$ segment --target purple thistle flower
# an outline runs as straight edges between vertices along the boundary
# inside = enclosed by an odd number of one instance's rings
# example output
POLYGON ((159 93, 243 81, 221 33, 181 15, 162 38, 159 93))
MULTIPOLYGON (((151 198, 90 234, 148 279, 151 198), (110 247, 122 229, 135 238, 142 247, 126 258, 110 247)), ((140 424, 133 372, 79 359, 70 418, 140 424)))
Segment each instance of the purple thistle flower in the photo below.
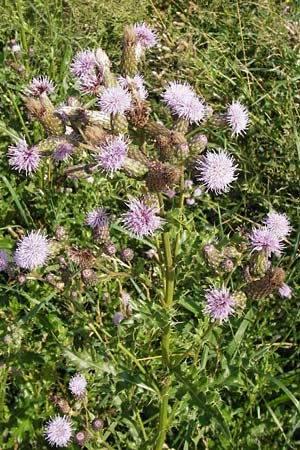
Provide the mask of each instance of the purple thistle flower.
POLYGON ((0 250, 0 272, 5 270, 8 266, 8 255, 5 250, 0 250))
POLYGON ((231 184, 237 177, 235 173, 237 166, 233 164, 235 163, 232 157, 228 155, 225 151, 219 150, 218 152, 212 151, 208 152, 205 157, 203 156, 197 159, 196 164, 196 168, 201 174, 197 177, 201 182, 205 184, 208 189, 213 191, 217 194, 227 191, 231 184))
POLYGON ((32 231, 26 236, 19 240, 17 244, 17 248, 14 255, 14 261, 16 265, 24 269, 34 269, 43 266, 47 262, 50 252, 50 250, 46 236, 42 234, 40 230, 36 231, 32 231))
POLYGON ((58 161, 62 161, 67 159, 73 154, 74 150, 74 146, 71 144, 67 142, 62 142, 62 143, 58 145, 53 154, 53 159, 57 160, 58 161))
POLYGON ((120 135, 116 137, 111 137, 105 142, 107 143, 98 147, 100 151, 100 155, 94 155, 96 159, 100 162, 101 168, 105 171, 112 173, 122 168, 124 162, 127 155, 128 149, 128 142, 123 135, 120 135))
POLYGON ((162 228, 164 221, 161 217, 155 215, 159 212, 159 208, 154 204, 148 205, 144 201, 139 199, 133 196, 128 203, 129 211, 123 215, 123 222, 125 225, 134 236, 140 237, 149 235, 153 234, 156 229, 162 228))
POLYGON ((231 127, 233 135, 237 135, 244 134, 250 123, 249 115, 247 109, 242 105, 241 105, 239 101, 233 101, 229 106, 227 110, 226 118, 227 124, 231 127))
POLYGON ((114 316, 112 320, 114 325, 119 325, 122 320, 124 320, 125 317, 124 317, 123 313, 119 312, 117 312, 114 316))
POLYGON ((287 237, 290 234, 291 230, 290 222, 285 214, 281 214, 274 211, 268 213, 267 217, 264 222, 265 226, 276 235, 279 239, 283 239, 287 237))
POLYGON ((30 95, 37 97, 39 97, 46 94, 50 94, 54 92, 55 88, 53 83, 49 78, 48 76, 42 76, 38 77, 34 77, 31 82, 28 86, 27 88, 29 92, 30 95))
POLYGON ((115 86, 104 89, 102 93, 99 97, 99 103, 98 103, 104 113, 116 115, 117 114, 124 115, 124 113, 130 110, 132 106, 132 101, 130 93, 122 88, 121 86, 115 86))
POLYGON ((24 137, 19 140, 15 146, 9 146, 8 150, 9 164, 16 170, 21 171, 25 171, 26 175, 30 174, 36 171, 41 158, 41 157, 36 146, 30 147, 29 148, 24 137))
POLYGON ((81 398, 85 396, 86 392, 87 382, 85 377, 81 374, 76 374, 71 378, 69 382, 68 387, 72 395, 77 398, 81 398))
POLYGON ((192 123, 198 124, 204 119, 205 115, 205 109, 204 102, 195 96, 193 97, 183 98, 173 109, 173 113, 177 114, 179 118, 187 120, 192 123))
POLYGON ((85 94, 89 94, 94 95, 98 93, 99 93, 99 89, 102 84, 103 80, 103 77, 94 73, 83 74, 78 80, 79 84, 79 91, 85 94))
POLYGON ((85 223, 86 224, 92 228, 96 228, 106 226, 109 224, 109 215, 105 210, 104 208, 100 207, 96 209, 95 209, 89 213, 88 213, 86 218, 85 223))
POLYGON ((132 92, 136 91, 141 100, 145 100, 147 98, 148 94, 148 93, 144 85, 143 75, 136 75, 132 78, 128 77, 125 78, 121 76, 118 77, 118 81, 120 85, 124 90, 128 90, 132 92))
POLYGON ((291 299, 292 295, 292 289, 288 285, 284 283, 278 290, 281 297, 291 299))
POLYGON ((150 48, 156 46, 157 44, 158 39, 156 34, 155 31, 144 23, 140 24, 135 24, 133 28, 136 35, 140 44, 144 47, 146 48, 150 48))
POLYGON ((94 70, 96 63, 95 55, 93 51, 87 49, 77 53, 75 57, 72 62, 70 71, 73 75, 78 76, 82 76, 90 73, 94 70))
POLYGON ((164 103, 172 110, 178 105, 183 98, 192 98, 196 96, 195 92, 189 84, 185 83, 181 83, 177 81, 173 81, 168 84, 165 90, 161 95, 164 103))
POLYGON ((70 418, 66 416, 61 416, 57 415, 49 420, 45 428, 44 433, 46 439, 50 445, 58 447, 66 447, 70 443, 72 435, 72 431, 73 424, 70 418))
POLYGON ((219 320, 221 323, 227 320, 229 315, 235 314, 233 308, 235 301, 231 295, 228 289, 227 290, 224 286, 219 290, 213 287, 206 290, 206 296, 205 294, 206 301, 206 305, 202 313, 211 315, 211 321, 219 320))
POLYGON ((198 124, 204 119, 205 115, 205 109, 204 102, 198 98, 195 92, 188 84, 184 83, 175 82, 170 82, 165 91, 162 95, 163 100, 171 110, 173 114, 176 114, 177 116, 190 122, 194 122, 198 124))
POLYGON ((275 235, 271 230, 266 227, 259 228, 253 228, 252 233, 248 235, 249 241, 250 239, 250 244, 251 248, 255 251, 261 251, 265 253, 269 257, 273 253, 279 257, 282 252, 283 245, 278 236, 275 235))

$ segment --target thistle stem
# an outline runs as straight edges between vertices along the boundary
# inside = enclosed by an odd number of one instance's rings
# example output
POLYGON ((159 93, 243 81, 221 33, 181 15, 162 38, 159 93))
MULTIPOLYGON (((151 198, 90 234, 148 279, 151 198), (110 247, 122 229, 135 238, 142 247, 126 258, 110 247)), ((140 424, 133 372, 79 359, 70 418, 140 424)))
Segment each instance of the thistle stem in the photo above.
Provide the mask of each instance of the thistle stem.
MULTIPOLYGON (((165 292, 164 290, 163 306, 168 310, 172 307, 173 301, 175 283, 175 269, 173 263, 173 259, 170 240, 168 231, 163 233, 163 263, 162 272, 164 280, 165 292)), ((163 380, 164 385, 161 392, 158 436, 155 446, 155 450, 161 450, 165 441, 168 422, 168 395, 170 384, 170 378, 169 375, 163 380)), ((171 331, 170 324, 168 324, 163 328, 161 342, 163 367, 168 373, 170 368, 170 341, 171 331)), ((162 195, 158 195, 162 214, 164 214, 162 195)))

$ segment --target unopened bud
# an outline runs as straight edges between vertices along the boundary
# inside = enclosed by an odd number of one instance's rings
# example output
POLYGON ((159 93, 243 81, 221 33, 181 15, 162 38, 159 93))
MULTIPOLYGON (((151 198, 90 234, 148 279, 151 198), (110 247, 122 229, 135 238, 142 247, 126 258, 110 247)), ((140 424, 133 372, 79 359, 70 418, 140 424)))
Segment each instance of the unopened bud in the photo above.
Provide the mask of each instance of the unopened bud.
POLYGON ((78 445, 83 446, 85 445, 88 440, 88 433, 82 429, 75 434, 75 441, 78 445))
POLYGON ((132 249, 130 248, 124 248, 121 253, 121 257, 124 262, 128 262, 132 260, 134 257, 134 253, 132 249))
POLYGON ((93 420, 92 425, 93 430, 98 431, 103 428, 104 424, 103 420, 98 418, 97 418, 93 420))

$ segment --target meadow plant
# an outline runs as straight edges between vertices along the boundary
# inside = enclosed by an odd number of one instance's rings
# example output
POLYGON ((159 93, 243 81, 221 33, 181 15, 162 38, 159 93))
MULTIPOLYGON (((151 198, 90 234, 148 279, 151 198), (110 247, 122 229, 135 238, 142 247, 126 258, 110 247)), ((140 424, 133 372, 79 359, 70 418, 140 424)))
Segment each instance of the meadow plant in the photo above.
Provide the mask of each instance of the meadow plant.
MULTIPOLYGON (((235 99, 217 114, 191 86, 179 80, 166 80, 166 87, 160 94, 160 102, 154 103, 150 89, 142 75, 147 51, 154 51, 158 41, 157 33, 143 23, 125 27, 122 60, 118 75, 112 72, 112 65, 105 50, 88 48, 76 54, 70 68, 75 86, 83 96, 70 98, 62 105, 54 105, 51 100, 55 84, 45 75, 33 78, 22 97, 32 119, 38 121, 44 129, 45 138, 30 147, 24 137, 9 147, 7 155, 11 168, 32 178, 47 165, 54 172, 63 166, 65 177, 77 181, 105 176, 112 182, 122 179, 124 188, 118 200, 123 211, 117 216, 99 203, 90 211, 86 211, 85 225, 91 229, 94 243, 92 250, 71 245, 63 223, 58 227, 54 238, 48 239, 42 230, 32 231, 18 241, 13 260, 16 267, 12 277, 27 275, 50 284, 57 290, 68 291, 71 298, 99 283, 102 277, 119 280, 127 276, 147 292, 149 307, 156 303, 157 312, 149 317, 154 325, 156 339, 160 342, 153 358, 161 362, 148 373, 134 354, 135 346, 123 350, 140 371, 144 381, 140 385, 148 385, 155 398, 157 424, 148 437, 144 434, 145 448, 161 450, 168 441, 168 434, 177 418, 174 389, 187 389, 192 396, 194 387, 187 387, 179 368, 189 366, 189 358, 199 354, 213 330, 223 327, 234 317, 243 317, 250 302, 272 296, 278 290, 281 297, 291 298, 291 289, 285 282, 285 273, 276 259, 282 255, 285 240, 291 231, 289 220, 283 212, 270 211, 261 225, 250 230, 240 229, 224 240, 209 235, 202 245, 203 260, 207 269, 207 280, 200 277, 197 283, 202 286, 202 297, 195 300, 200 304, 203 317, 199 323, 200 348, 175 352, 171 341, 176 329, 176 311, 180 306, 176 299, 181 297, 177 272, 183 253, 191 255, 202 252, 200 248, 186 247, 185 241, 191 219, 190 211, 201 209, 201 197, 211 195, 216 202, 231 189, 236 189, 239 176, 238 157, 215 145, 204 132, 209 127, 214 127, 240 140, 251 124, 247 108, 235 99), (146 267, 155 274, 155 282, 148 286, 141 271, 135 268, 136 256, 144 244, 148 249, 143 254, 148 260, 146 267), (136 241, 136 248, 127 247, 119 250, 118 243, 111 240, 111 230, 114 226, 136 241), (51 268, 51 274, 46 270, 51 261, 59 265, 51 268)), ((95 418, 90 429, 75 432, 68 410, 64 416, 55 416, 45 425, 45 437, 51 446, 67 447, 73 437, 80 446, 95 439, 93 432, 103 429, 103 420, 95 418)), ((122 292, 119 308, 111 319, 121 337, 122 329, 140 313, 130 295, 122 292)), ((77 400, 85 401, 87 383, 84 375, 74 375, 67 386, 77 400)), ((8 257, 2 250, 0 256, 0 270, 7 271, 8 257)), ((139 423, 143 423, 143 414, 136 417, 139 423)), ((209 406, 218 418, 216 409, 209 406)))

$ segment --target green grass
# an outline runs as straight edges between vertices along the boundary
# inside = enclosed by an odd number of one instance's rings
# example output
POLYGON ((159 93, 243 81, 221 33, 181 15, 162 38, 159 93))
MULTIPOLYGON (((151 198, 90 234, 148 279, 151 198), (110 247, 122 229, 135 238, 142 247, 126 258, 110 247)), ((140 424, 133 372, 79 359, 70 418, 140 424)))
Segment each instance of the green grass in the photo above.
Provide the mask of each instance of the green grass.
MULTIPOLYGON (((135 255, 130 278, 122 275, 128 268, 118 262, 110 266, 105 258, 101 262, 109 271, 101 271, 101 282, 86 288, 78 275, 78 267, 68 260, 71 275, 62 291, 31 277, 23 284, 1 274, 1 378, 0 415, 4 425, 0 445, 4 449, 47 449, 42 435, 45 422, 59 411, 49 399, 55 394, 71 401, 67 387, 68 379, 77 371, 83 371, 89 381, 88 405, 74 411, 74 419, 82 428, 96 416, 103 417, 105 428, 96 435, 97 447, 87 443, 87 449, 152 449, 156 438, 161 383, 167 382, 160 355, 160 331, 169 323, 172 329, 171 352, 175 367, 172 373, 168 415, 170 421, 166 448, 181 450, 212 449, 297 449, 300 443, 299 424, 299 249, 300 230, 299 183, 300 150, 299 135, 299 28, 295 23, 300 17, 296 2, 263 1, 259 2, 227 1, 196 2, 172 1, 48 1, 3 0, 1 7, 0 105, 0 247, 12 253, 17 239, 28 229, 44 228, 51 238, 58 225, 64 225, 69 233, 69 244, 94 249, 90 231, 83 225, 85 213, 99 204, 111 209, 116 216, 123 212, 127 191, 139 192, 142 186, 133 180, 129 187, 123 175, 112 181, 97 175, 93 184, 83 180, 64 180, 62 168, 44 167, 42 171, 29 179, 10 169, 6 154, 7 146, 23 134, 32 145, 44 137, 41 125, 30 121, 20 94, 33 76, 47 74, 58 85, 53 100, 57 105, 75 92, 69 72, 70 61, 79 49, 100 46, 107 50, 117 72, 120 58, 122 31, 126 23, 149 21, 158 31, 162 46, 150 53, 145 70, 146 83, 153 93, 150 98, 154 110, 165 116, 167 110, 158 104, 159 94, 167 81, 177 79, 190 82, 215 110, 224 111, 231 99, 238 99, 249 108, 252 123, 245 137, 237 139, 209 128, 205 130, 211 146, 225 147, 235 155, 240 167, 240 176, 233 190, 216 200, 206 193, 196 209, 187 209, 177 268, 178 285, 173 306, 168 312, 160 306, 160 274, 153 261, 145 258, 145 253, 153 244, 147 240, 139 242, 133 240, 116 225, 112 231, 112 238, 119 251, 127 246, 134 247, 135 255), (287 281, 293 290, 292 300, 282 299, 276 294, 272 298, 258 301, 248 299, 247 308, 228 323, 203 335, 208 319, 203 316, 203 292, 215 279, 203 260, 200 249, 216 235, 225 240, 239 229, 247 231, 262 220, 271 206, 289 216, 294 229, 279 264, 286 268, 287 281), (123 290, 132 296, 132 313, 118 329, 110 323, 123 290), (17 60, 6 48, 11 37, 21 43, 22 53, 17 60), (9 347, 2 340, 7 333, 14 337, 9 347), (73 289, 79 293, 75 300, 69 295, 73 289), (26 52, 33 48, 32 57, 26 52)), ((57 261, 39 274, 61 273, 57 261)), ((78 448, 74 442, 69 448, 78 448)))

